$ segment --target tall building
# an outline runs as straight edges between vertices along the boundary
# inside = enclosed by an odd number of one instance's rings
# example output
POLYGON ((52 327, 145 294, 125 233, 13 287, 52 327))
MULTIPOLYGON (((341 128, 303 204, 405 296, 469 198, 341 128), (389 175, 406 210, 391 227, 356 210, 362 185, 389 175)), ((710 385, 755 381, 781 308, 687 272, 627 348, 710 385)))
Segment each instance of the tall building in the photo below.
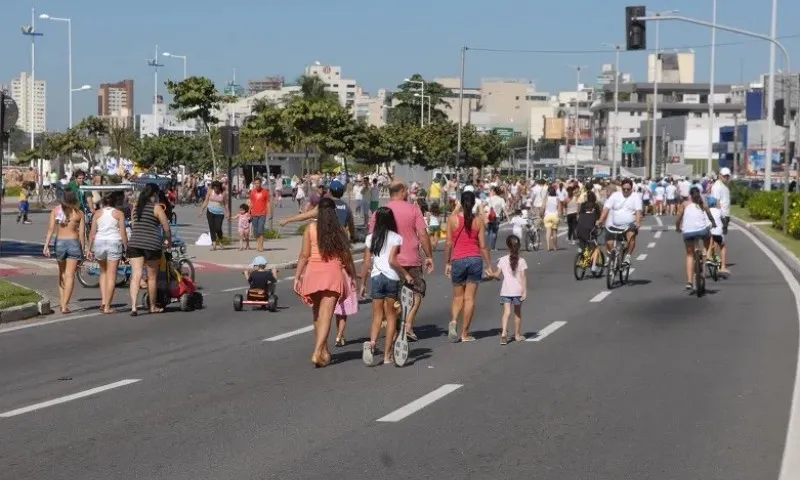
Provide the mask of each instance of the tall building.
POLYGON ((22 72, 18 78, 11 79, 11 95, 17 104, 19 112, 17 123, 17 128, 26 132, 30 133, 31 129, 31 121, 33 133, 44 133, 46 130, 46 81, 38 79, 32 84, 30 74, 22 72))
POLYGON ((341 71, 341 67, 337 66, 321 65, 314 64, 306 67, 305 71, 305 75, 309 76, 314 75, 319 77, 324 81, 326 85, 325 89, 336 94, 339 98, 340 104, 348 108, 353 108, 355 103, 357 88, 356 81, 342 78, 341 71))
POLYGON ((105 83, 101 84, 98 90, 98 106, 97 113, 99 117, 109 122, 111 125, 125 127, 132 127, 134 114, 134 80, 127 79, 122 81, 114 83, 105 83))

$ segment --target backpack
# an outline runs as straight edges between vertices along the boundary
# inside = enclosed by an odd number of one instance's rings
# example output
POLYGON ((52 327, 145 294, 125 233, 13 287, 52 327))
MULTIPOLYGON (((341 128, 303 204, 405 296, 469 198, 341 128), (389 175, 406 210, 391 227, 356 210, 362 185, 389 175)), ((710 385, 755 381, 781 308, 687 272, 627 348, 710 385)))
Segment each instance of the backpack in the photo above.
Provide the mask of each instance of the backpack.
POLYGON ((490 208, 488 216, 488 222, 491 223, 496 223, 497 221, 497 215, 493 207, 490 207, 490 208))

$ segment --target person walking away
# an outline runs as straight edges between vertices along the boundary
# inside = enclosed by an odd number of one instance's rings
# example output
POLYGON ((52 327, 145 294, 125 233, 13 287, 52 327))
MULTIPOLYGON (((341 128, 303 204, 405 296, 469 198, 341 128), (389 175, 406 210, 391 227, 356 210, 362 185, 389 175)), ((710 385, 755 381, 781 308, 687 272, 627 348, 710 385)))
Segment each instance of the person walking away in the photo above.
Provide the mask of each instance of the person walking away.
MULTIPOLYGON (((576 225, 575 237, 578 241, 580 250, 586 248, 589 242, 593 240, 593 233, 597 233, 598 223, 600 218, 601 212, 600 206, 597 202, 596 194, 592 191, 586 193, 586 201, 580 205, 576 225)), ((595 249, 592 256, 591 271, 595 274, 599 269, 599 250, 595 249)))
POLYGON ((666 191, 663 182, 659 182, 656 186, 654 190, 655 211, 654 212, 656 216, 662 216, 664 213, 664 209, 665 197, 666 191))
MULTIPOLYGON (((717 202, 721 211, 722 219, 722 232, 723 236, 727 235, 730 218, 730 209, 731 203, 729 185, 731 174, 730 168, 724 167, 719 171, 719 177, 715 183, 711 186, 711 196, 717 199, 717 202)), ((728 249, 725 243, 722 245, 720 258, 721 264, 720 272, 728 274, 727 263, 728 249)))
POLYGON ((451 341, 458 341, 457 322, 459 316, 463 311, 463 323, 460 338, 461 342, 471 342, 476 339, 470 335, 469 330, 474 315, 477 290, 484 274, 484 265, 488 269, 491 264, 485 237, 485 223, 479 215, 472 214, 476 195, 472 192, 463 192, 461 196, 462 213, 451 215, 448 220, 445 254, 445 275, 451 279, 454 292, 451 308, 451 320, 448 327, 448 335, 451 341))
POLYGON ((32 197, 35 186, 31 182, 23 181, 20 192, 18 204, 18 214, 16 220, 17 224, 21 222, 26 225, 30 225, 32 223, 28 217, 30 206, 30 198, 32 197))
POLYGON ((514 235, 509 235, 506 240, 506 245, 509 253, 499 259, 496 271, 491 273, 490 277, 498 280, 502 279, 502 284, 500 292, 500 297, 503 310, 501 325, 501 345, 508 345, 508 323, 513 308, 515 333, 515 341, 522 342, 525 338, 521 331, 522 305, 527 297, 527 280, 526 276, 527 266, 526 260, 519 257, 520 247, 520 238, 514 235))
POLYGON ((716 223, 710 211, 703 201, 699 187, 692 187, 689 192, 689 199, 679 207, 679 211, 676 220, 676 231, 683 234, 686 257, 685 263, 687 279, 686 290, 694 291, 694 244, 697 239, 702 239, 705 250, 709 249, 711 238, 711 229, 716 228, 716 223))
POLYGON ((237 220, 237 225, 239 237, 239 250, 250 250, 250 239, 251 217, 249 211, 249 206, 246 204, 241 204, 238 215, 233 218, 237 220))
POLYGON ((438 202, 430 204, 430 209, 427 215, 426 220, 428 234, 430 238, 431 247, 432 251, 435 251, 439 241, 441 228, 441 212, 440 205, 438 202))
POLYGON ((401 278, 410 285, 415 280, 400 264, 398 258, 403 239, 397 232, 397 225, 391 209, 387 207, 380 207, 375 213, 375 227, 372 234, 367 235, 365 242, 366 246, 361 275, 360 296, 365 297, 368 274, 370 279, 372 304, 372 320, 369 341, 364 342, 362 349, 362 360, 369 366, 374 365, 374 357, 377 353, 376 345, 382 322, 386 318, 386 332, 384 346, 384 364, 391 364, 393 351, 392 346, 397 334, 397 311, 393 305, 400 299, 401 278))
POLYGON ((264 232, 266 224, 266 219, 270 212, 270 194, 269 190, 262 187, 262 178, 256 177, 253 182, 253 188, 250 192, 249 204, 252 229, 252 234, 255 239, 257 244, 256 248, 258 252, 264 252, 264 232))
POLYGON ((567 187, 567 192, 568 198, 565 203, 566 219, 568 228, 568 232, 567 236, 568 240, 571 245, 576 245, 577 241, 577 237, 576 233, 579 208, 580 207, 579 200, 579 187, 575 186, 567 187))
POLYGON ((203 210, 206 210, 206 216, 212 243, 211 251, 215 250, 222 245, 223 236, 222 227, 226 212, 230 215, 227 204, 227 198, 224 192, 221 181, 212 181, 211 188, 207 190, 198 218, 202 216, 203 210))
POLYGON ((487 200, 487 225, 488 245, 491 251, 496 251, 496 245, 499 231, 500 221, 508 214, 508 207, 505 201, 501 195, 501 190, 498 186, 489 189, 489 196, 487 200))
POLYGON ((721 263, 721 251, 725 244, 723 226, 724 224, 722 212, 715 197, 709 196, 707 199, 707 204, 715 225, 710 231, 711 235, 711 241, 706 254, 707 263, 712 263, 712 250, 716 249, 716 250, 721 263))
POLYGON ((59 266, 59 284, 60 306, 62 314, 70 313, 69 305, 74 289, 75 274, 79 263, 82 259, 85 245, 85 216, 79 205, 78 197, 73 191, 69 191, 64 194, 59 205, 51 211, 43 251, 44 257, 50 257, 50 241, 54 238, 54 247, 53 252, 59 266))
POLYGON ((558 227, 560 222, 560 217, 562 210, 562 202, 559 200, 555 185, 551 185, 548 189, 544 207, 544 216, 543 221, 545 228, 545 234, 548 251, 558 251, 557 238, 558 227))
MULTIPOLYGON (((403 239, 398 260, 400 264, 413 278, 413 282, 409 286, 414 293, 414 305, 407 315, 406 322, 406 337, 412 341, 416 341, 417 337, 413 329, 415 319, 426 293, 426 283, 423 277, 424 273, 433 273, 434 265, 431 242, 422 213, 418 206, 408 202, 408 191, 404 182, 396 180, 390 184, 389 191, 390 199, 386 206, 392 210, 397 226, 397 231, 403 239), (425 272, 423 272, 423 263, 419 252, 420 246, 426 258, 424 259, 425 272)), ((375 215, 370 220, 369 232, 374 233, 375 215)))
POLYGON ((88 258, 97 260, 99 267, 99 286, 101 294, 101 308, 104 313, 109 314, 116 313, 112 307, 116 284, 116 275, 119 263, 123 256, 123 252, 127 250, 127 234, 125 224, 125 217, 122 211, 116 208, 117 200, 117 195, 110 193, 106 193, 101 200, 102 207, 93 215, 89 239, 88 258))
POLYGON ((336 213, 336 205, 331 198, 323 198, 319 202, 317 220, 305 229, 294 282, 294 290, 306 304, 312 306, 315 339, 311 362, 318 368, 326 366, 331 362, 331 356, 327 343, 334 311, 341 298, 347 297, 350 289, 356 289, 355 285, 347 284, 345 273, 351 278, 356 278, 355 268, 346 234, 340 225, 336 213))
POLYGON ((431 183, 430 187, 430 191, 428 193, 428 199, 431 206, 435 203, 440 204, 441 209, 442 184, 435 178, 431 183))
POLYGON ((163 313, 163 306, 159 307, 156 303, 157 299, 157 276, 164 247, 171 248, 172 240, 168 217, 164 209, 159 203, 159 186, 149 182, 139 196, 131 220, 131 234, 128 244, 128 256, 132 269, 130 285, 131 309, 131 316, 138 316, 138 295, 143 274, 145 268, 147 275, 147 289, 150 303, 149 308, 151 313, 163 313))
POLYGON ((370 190, 370 210, 371 214, 375 212, 378 208, 380 203, 380 191, 381 189, 377 178, 374 178, 372 182, 372 187, 370 190))

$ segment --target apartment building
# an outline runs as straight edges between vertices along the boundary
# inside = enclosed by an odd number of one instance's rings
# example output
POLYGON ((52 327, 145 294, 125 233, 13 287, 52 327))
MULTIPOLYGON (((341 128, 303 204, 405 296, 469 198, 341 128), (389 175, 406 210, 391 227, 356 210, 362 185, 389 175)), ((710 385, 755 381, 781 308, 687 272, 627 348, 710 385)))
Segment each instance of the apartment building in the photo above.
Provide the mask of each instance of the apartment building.
POLYGON ((110 125, 115 126, 129 128, 133 128, 134 106, 134 80, 127 79, 119 82, 101 84, 98 89, 98 102, 97 113, 98 117, 107 121, 110 125))
POLYGON ((353 108, 356 99, 357 87, 357 81, 350 79, 346 79, 342 77, 342 70, 340 66, 333 66, 327 65, 315 64, 306 67, 305 71, 305 75, 309 76, 314 75, 322 79, 326 85, 326 90, 335 93, 338 97, 341 105, 347 108, 353 108))
POLYGON ((18 119, 16 125, 20 130, 30 133, 32 128, 33 133, 39 134, 46 132, 46 80, 36 79, 34 83, 28 72, 22 72, 20 76, 11 80, 11 85, 10 92, 18 107, 19 113, 18 119))

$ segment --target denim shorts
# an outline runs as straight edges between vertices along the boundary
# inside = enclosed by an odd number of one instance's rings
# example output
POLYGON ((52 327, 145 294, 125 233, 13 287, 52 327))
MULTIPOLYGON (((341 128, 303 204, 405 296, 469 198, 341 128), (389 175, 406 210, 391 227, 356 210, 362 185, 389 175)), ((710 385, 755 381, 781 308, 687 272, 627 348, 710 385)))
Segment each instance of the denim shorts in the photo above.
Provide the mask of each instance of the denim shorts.
POLYGON ((462 285, 468 283, 473 283, 477 284, 482 281, 483 273, 483 262, 481 257, 468 257, 451 262, 451 279, 453 285, 462 285))
POLYGON ((98 261, 115 260, 120 260, 122 257, 122 245, 121 241, 102 241, 95 241, 94 246, 94 255, 98 261))
POLYGON ((252 236, 257 237, 263 235, 266 221, 266 216, 251 216, 252 230, 252 236))
POLYGON ((522 302, 521 297, 517 296, 509 297, 511 296, 501 296, 501 304, 510 304, 515 306, 522 305, 522 302))
POLYGON ((693 232, 687 232, 683 233, 683 238, 685 242, 689 242, 693 241, 698 238, 703 239, 710 238, 710 232, 708 228, 702 230, 693 232))
POLYGON ((400 281, 390 279, 383 274, 379 274, 379 275, 371 277, 371 298, 378 300, 389 298, 395 299, 399 298, 400 285, 400 281))
POLYGON ((75 239, 56 239, 54 249, 54 255, 57 261, 74 260, 80 260, 83 258, 83 254, 79 240, 75 239))

